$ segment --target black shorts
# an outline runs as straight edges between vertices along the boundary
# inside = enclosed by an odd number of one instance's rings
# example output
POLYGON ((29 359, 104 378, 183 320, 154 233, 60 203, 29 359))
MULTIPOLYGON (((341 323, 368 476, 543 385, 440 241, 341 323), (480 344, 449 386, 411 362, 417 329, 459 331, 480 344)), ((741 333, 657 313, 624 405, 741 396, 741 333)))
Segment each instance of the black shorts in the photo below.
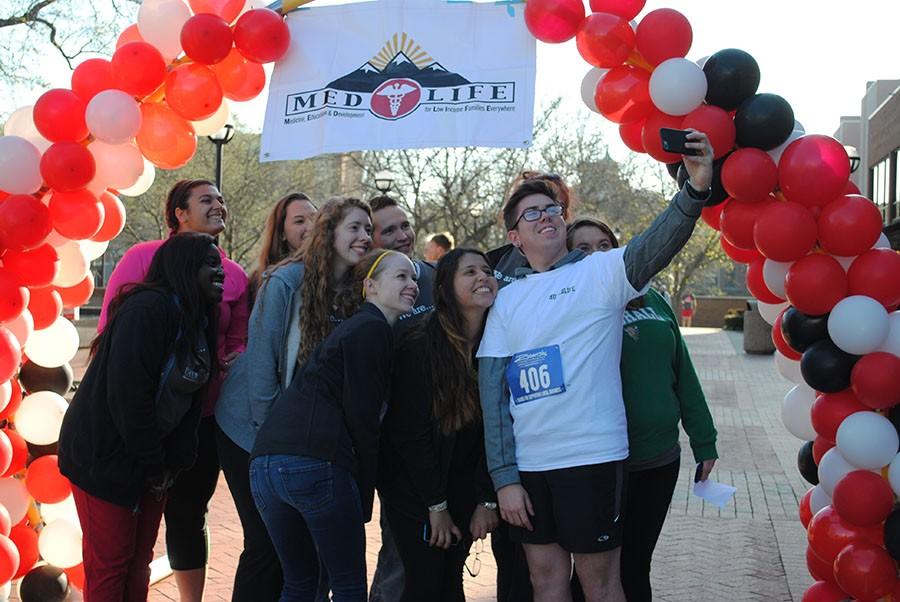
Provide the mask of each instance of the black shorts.
POLYGON ((537 472, 520 472, 521 483, 529 495, 535 514, 531 519, 533 531, 510 525, 510 539, 522 544, 545 544, 556 543, 570 553, 585 554, 609 551, 621 546, 623 519, 621 515, 624 483, 624 461, 606 463, 537 472))

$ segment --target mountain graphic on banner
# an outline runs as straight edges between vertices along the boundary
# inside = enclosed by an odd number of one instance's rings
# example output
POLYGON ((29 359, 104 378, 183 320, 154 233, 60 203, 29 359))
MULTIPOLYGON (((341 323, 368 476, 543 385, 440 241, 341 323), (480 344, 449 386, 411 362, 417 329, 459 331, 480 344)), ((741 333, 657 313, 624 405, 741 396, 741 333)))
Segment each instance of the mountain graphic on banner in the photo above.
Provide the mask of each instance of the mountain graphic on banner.
POLYGON ((471 82, 458 74, 449 71, 436 61, 419 68, 403 52, 399 50, 381 71, 370 62, 366 62, 356 70, 329 83, 327 88, 356 92, 371 93, 383 83, 391 79, 404 78, 416 81, 423 87, 434 88, 461 86, 471 82))

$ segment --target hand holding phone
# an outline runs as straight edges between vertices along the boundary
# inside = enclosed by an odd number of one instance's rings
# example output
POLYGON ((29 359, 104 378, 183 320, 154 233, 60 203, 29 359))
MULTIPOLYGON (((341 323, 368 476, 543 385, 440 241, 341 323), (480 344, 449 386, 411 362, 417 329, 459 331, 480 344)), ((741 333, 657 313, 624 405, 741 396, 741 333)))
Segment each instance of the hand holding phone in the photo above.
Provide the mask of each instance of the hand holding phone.
POLYGON ((660 136, 662 143, 663 150, 670 153, 692 156, 696 156, 701 154, 700 150, 685 147, 688 141, 687 136, 689 133, 688 131, 669 128, 660 128, 660 136))

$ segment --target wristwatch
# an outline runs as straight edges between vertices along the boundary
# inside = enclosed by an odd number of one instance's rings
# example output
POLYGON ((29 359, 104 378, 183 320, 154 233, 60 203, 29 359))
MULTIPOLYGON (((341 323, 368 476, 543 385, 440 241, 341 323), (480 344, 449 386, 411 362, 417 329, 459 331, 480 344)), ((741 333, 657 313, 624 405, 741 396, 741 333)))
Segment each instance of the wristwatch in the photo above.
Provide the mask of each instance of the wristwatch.
POLYGON ((486 502, 481 502, 481 506, 482 506, 486 509, 492 511, 497 509, 499 505, 495 502, 484 501, 486 502))

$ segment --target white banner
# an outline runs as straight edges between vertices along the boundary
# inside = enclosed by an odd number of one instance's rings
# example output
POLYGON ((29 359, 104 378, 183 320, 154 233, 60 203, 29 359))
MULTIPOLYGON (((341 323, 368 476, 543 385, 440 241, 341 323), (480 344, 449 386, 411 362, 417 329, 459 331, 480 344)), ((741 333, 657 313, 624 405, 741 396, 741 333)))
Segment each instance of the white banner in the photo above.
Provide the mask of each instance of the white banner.
POLYGON ((468 146, 521 147, 531 144, 534 103, 535 67, 535 41, 524 25, 523 6, 444 2, 440 0, 383 0, 323 7, 293 12, 286 18, 293 38, 287 56, 276 64, 271 82, 261 144, 261 161, 304 159, 323 153, 383 149, 468 146))

